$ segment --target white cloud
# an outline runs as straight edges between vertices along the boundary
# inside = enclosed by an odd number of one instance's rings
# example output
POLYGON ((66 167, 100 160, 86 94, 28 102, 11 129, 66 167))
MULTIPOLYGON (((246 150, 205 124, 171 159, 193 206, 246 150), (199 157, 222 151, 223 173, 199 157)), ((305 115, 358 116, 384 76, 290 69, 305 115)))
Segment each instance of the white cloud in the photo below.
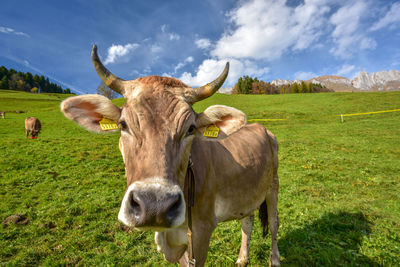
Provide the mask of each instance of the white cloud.
POLYGON ((225 83, 225 86, 233 85, 237 82, 238 78, 244 75, 255 76, 261 76, 269 72, 269 68, 261 68, 256 65, 253 61, 247 60, 241 61, 234 59, 224 60, 208 59, 203 61, 201 65, 198 68, 197 72, 194 76, 188 72, 184 72, 179 79, 185 83, 193 87, 197 86, 201 86, 206 84, 210 82, 216 78, 220 75, 224 68, 227 61, 231 62, 230 63, 230 69, 229 74, 225 83))
POLYGON ((186 65, 186 64, 181 62, 177 64, 174 69, 174 73, 175 73, 180 69, 186 65))
POLYGON ((147 74, 151 73, 151 71, 152 71, 150 66, 146 66, 143 71, 143 72, 147 74))
POLYGON ((285 0, 251 0, 253 1, 243 2, 240 6, 229 13, 230 19, 233 29, 225 32, 222 37, 217 43, 210 55, 220 58, 228 57, 254 59, 264 59, 271 60, 279 58, 283 53, 289 50, 303 50, 308 48, 316 42, 323 32, 326 14, 330 9, 328 5, 328 1, 322 0, 307 0, 302 4, 296 7, 288 7, 285 0))
POLYGON ((373 25, 370 29, 371 31, 375 31, 396 23, 400 22, 400 2, 393 3, 390 9, 386 14, 386 15, 373 25))
POLYGON ((15 30, 11 28, 5 27, 0 26, 0 32, 3 33, 8 34, 12 34, 26 37, 30 37, 29 35, 23 32, 15 31, 15 30))
POLYGON ((188 63, 193 62, 194 58, 193 60, 193 57, 190 56, 188 57, 183 61, 185 62, 181 62, 176 65, 174 69, 174 73, 176 74, 178 70, 185 66, 188 63))
POLYGON ((186 60, 184 61, 189 63, 194 61, 193 57, 191 56, 190 56, 185 59, 186 60))
MULTIPOLYGON (((221 72, 228 57, 231 64, 230 72, 226 84, 231 85, 235 84, 238 78, 244 75, 255 76, 259 77, 269 72, 269 67, 259 67, 256 62, 261 59, 272 60, 280 58, 286 51, 298 51, 307 49, 318 45, 317 41, 326 30, 327 14, 330 10, 329 0, 306 0, 296 7, 287 6, 285 0, 251 0, 249 1, 241 1, 237 8, 228 13, 231 27, 226 30, 210 52, 211 59, 204 60, 195 74, 185 72, 181 77, 183 81, 193 86, 206 84, 221 72)), ((198 39, 195 43, 200 49, 206 49, 212 47, 209 39, 198 39)), ((314 75, 313 73, 299 72, 298 75, 302 77, 314 75)))
POLYGON ((344 66, 343 64, 339 70, 338 70, 337 74, 338 76, 342 76, 347 75, 353 71, 354 71, 355 67, 354 65, 344 64, 344 66))
POLYGON ((180 40, 180 35, 179 35, 175 33, 169 33, 169 40, 173 41, 174 40, 180 40))
POLYGON ((134 50, 138 47, 139 47, 139 44, 133 43, 129 44, 123 45, 112 45, 112 46, 108 48, 108 54, 106 59, 103 64, 114 63, 117 59, 127 55, 130 52, 134 50))
POLYGON ((354 52, 356 52, 360 49, 364 50, 367 49, 376 49, 376 41, 369 37, 365 36, 365 31, 362 24, 362 19, 370 15, 370 7, 368 2, 359 0, 360 1, 352 1, 338 9, 337 12, 332 15, 329 22, 335 27, 331 35, 336 46, 330 49, 330 53, 340 58, 348 58, 352 56, 354 52))
POLYGON ((303 50, 308 48, 314 44, 323 33, 325 29, 324 26, 326 25, 327 21, 325 17, 328 12, 330 11, 330 7, 328 5, 328 1, 306 0, 304 4, 300 5, 294 9, 294 15, 296 23, 290 30, 291 35, 296 38, 294 40, 293 50, 303 50))
POLYGON ((158 53, 162 51, 162 47, 161 46, 157 44, 152 44, 154 45, 151 45, 150 49, 152 53, 158 53))
POLYGON ((195 43, 198 48, 203 49, 208 49, 211 45, 211 43, 209 39, 205 38, 203 38, 196 40, 195 43))
MULTIPOLYGON (((328 38, 321 38, 330 36, 333 40, 333 47, 329 50, 332 55, 342 58, 349 58, 358 50, 375 49, 377 45, 376 41, 365 32, 366 20, 373 16, 371 12, 372 7, 372 1, 357 0, 347 1, 307 0, 296 6, 288 6, 286 0, 251 0, 249 1, 241 1, 237 8, 228 13, 230 25, 217 42, 210 54, 214 58, 259 59, 273 60, 278 59, 286 53, 306 50, 315 48, 325 44, 328 38), (332 16, 329 15, 332 10, 336 10, 332 16)), ((397 6, 393 5, 391 10, 397 10, 397 6)), ((199 48, 201 43, 195 43, 199 48)))
POLYGON ((361 39, 360 44, 360 48, 364 50, 368 49, 371 50, 375 49, 377 45, 376 41, 374 39, 366 37, 365 37, 361 39))
POLYGON ((297 80, 309 80, 309 79, 317 77, 318 75, 312 72, 308 72, 300 71, 294 74, 294 79, 297 80))
MULTIPOLYGON (((243 75, 257 76, 268 72, 268 68, 258 69, 258 64, 278 59, 287 54, 292 54, 314 49, 327 49, 334 56, 340 58, 349 58, 363 50, 374 50, 377 46, 377 42, 373 37, 368 35, 368 28, 374 15, 374 2, 370 0, 352 0, 348 1, 338 0, 304 0, 296 6, 288 5, 286 0, 246 0, 238 2, 237 7, 227 13, 229 24, 224 33, 213 43, 208 39, 198 39, 194 42, 199 49, 210 49, 209 55, 211 59, 204 60, 195 73, 184 72, 180 78, 189 85, 197 86, 207 83, 221 71, 227 58, 231 63, 231 70, 226 84, 232 85, 243 75)), ((306 80, 317 76, 317 73, 300 71, 294 74, 294 78, 306 80)), ((348 65, 343 65, 338 74, 351 74, 356 66, 348 65)), ((387 14, 393 14, 392 10, 397 10, 397 5, 393 5, 387 14)), ((389 23, 387 18, 380 25, 389 23)))
POLYGON ((172 32, 168 32, 167 30, 168 26, 167 24, 163 24, 160 28, 162 33, 167 35, 168 39, 171 41, 176 40, 180 40, 180 35, 176 33, 172 32))

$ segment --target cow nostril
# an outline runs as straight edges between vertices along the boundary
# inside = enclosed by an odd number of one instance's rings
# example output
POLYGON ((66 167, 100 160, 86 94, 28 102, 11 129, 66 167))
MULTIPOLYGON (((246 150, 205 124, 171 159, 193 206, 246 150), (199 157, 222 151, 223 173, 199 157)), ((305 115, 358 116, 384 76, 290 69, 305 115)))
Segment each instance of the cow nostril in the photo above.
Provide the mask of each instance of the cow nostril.
POLYGON ((167 213, 167 216, 170 221, 171 221, 179 214, 181 205, 181 196, 182 195, 178 194, 175 200, 171 205, 167 213))
POLYGON ((129 195, 129 200, 130 206, 133 212, 134 216, 138 219, 140 217, 141 213, 141 209, 140 205, 137 200, 135 200, 134 192, 131 192, 130 197, 129 195))

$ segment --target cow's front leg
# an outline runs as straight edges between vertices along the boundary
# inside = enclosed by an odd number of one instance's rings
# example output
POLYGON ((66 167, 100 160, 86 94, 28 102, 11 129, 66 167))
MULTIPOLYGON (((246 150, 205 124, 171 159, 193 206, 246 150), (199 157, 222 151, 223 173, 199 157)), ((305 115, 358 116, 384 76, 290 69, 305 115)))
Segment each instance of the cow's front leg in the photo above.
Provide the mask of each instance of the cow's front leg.
POLYGON ((241 220, 241 229, 242 235, 241 246, 239 255, 238 259, 236 263, 237 266, 246 266, 249 262, 249 245, 251 237, 252 227, 253 227, 254 215, 253 215, 246 217, 241 220))
MULTIPOLYGON (((216 221, 194 221, 192 229, 193 251, 194 257, 196 261, 196 267, 200 267, 204 266, 207 256, 209 246, 210 238, 214 229, 215 229, 217 224, 216 221)), ((188 266, 188 251, 186 251, 182 257, 179 262, 180 262, 181 266, 188 266)))

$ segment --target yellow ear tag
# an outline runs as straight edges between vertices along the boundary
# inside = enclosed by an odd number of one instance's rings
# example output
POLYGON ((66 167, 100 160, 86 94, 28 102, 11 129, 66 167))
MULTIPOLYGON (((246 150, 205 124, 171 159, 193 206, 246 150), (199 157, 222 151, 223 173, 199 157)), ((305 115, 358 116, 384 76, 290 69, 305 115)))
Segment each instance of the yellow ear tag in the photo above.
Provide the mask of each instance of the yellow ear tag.
POLYGON ((203 134, 206 138, 207 137, 217 138, 219 134, 219 128, 215 125, 212 125, 208 126, 205 130, 203 134))
POLYGON ((99 122, 101 129, 105 131, 110 130, 118 129, 118 125, 113 121, 109 119, 103 117, 103 119, 99 121, 99 122))

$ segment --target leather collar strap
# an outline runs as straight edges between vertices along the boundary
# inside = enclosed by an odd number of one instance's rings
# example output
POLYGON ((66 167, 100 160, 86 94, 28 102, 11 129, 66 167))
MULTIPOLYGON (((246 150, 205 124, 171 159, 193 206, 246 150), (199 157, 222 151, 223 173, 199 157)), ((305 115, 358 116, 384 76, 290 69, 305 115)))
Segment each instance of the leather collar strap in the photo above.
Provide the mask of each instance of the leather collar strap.
POLYGON ((188 266, 190 267, 194 267, 196 266, 196 262, 193 251, 192 229, 192 216, 191 209, 194 205, 195 201, 195 182, 193 168, 193 163, 190 155, 189 157, 189 161, 187 170, 186 175, 186 180, 188 187, 188 201, 187 205, 188 223, 188 234, 187 232, 188 240, 188 245, 189 257, 188 266))

